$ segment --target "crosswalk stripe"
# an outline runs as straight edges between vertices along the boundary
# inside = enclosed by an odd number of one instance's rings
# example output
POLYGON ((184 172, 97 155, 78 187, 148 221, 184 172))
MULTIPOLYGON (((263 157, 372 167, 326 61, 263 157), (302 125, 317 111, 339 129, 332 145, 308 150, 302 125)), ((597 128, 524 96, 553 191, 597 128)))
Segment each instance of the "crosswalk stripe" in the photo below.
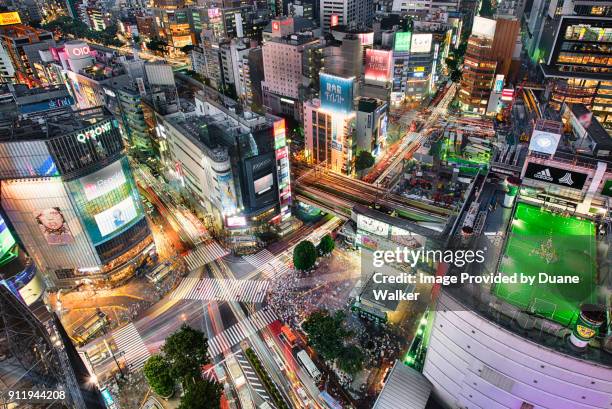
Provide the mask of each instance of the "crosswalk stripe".
POLYGON ((201 267, 213 261, 223 257, 229 254, 229 251, 220 246, 217 242, 211 240, 211 242, 198 246, 187 255, 185 259, 190 271, 201 267))
POLYGON ((123 352, 126 363, 130 371, 134 371, 142 367, 151 355, 134 324, 131 323, 117 330, 113 331, 112 335, 118 350, 123 352))
POLYGON ((212 358, 224 352, 231 349, 231 348, 268 325, 277 319, 276 315, 271 311, 266 309, 262 309, 249 316, 245 320, 240 321, 216 335, 209 341, 209 352, 212 358))
POLYGON ((264 277, 270 279, 275 279, 281 277, 291 270, 288 264, 280 260, 280 255, 276 256, 268 250, 265 249, 255 254, 243 256, 243 259, 250 263, 252 265, 259 271, 261 271, 264 277))
POLYGON ((200 279, 192 277, 186 277, 171 295, 171 299, 186 300, 200 300, 231 301, 261 303, 264 301, 270 282, 267 280, 250 280, 222 279, 204 278, 200 279))

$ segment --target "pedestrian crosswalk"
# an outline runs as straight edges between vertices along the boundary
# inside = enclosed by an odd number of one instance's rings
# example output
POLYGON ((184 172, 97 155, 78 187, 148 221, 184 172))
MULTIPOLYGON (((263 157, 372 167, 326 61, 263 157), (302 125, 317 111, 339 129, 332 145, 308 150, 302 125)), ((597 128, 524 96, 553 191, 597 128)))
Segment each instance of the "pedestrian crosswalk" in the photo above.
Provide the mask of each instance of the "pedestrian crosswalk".
POLYGON ((125 360, 127 367, 130 372, 135 371, 143 367, 145 363, 151 355, 134 324, 131 323, 114 331, 112 335, 120 354, 122 354, 125 360))
POLYGON ((250 363, 241 350, 234 355, 239 364, 249 384, 258 395, 267 402, 272 401, 261 381, 252 367, 250 363))
POLYGON ((267 280, 253 280, 221 279, 186 277, 171 295, 171 299, 192 300, 204 300, 227 301, 262 303, 266 295, 270 282, 267 280))
POLYGON ((272 279, 278 278, 286 274, 291 268, 286 262, 282 261, 280 256, 276 256, 268 250, 265 249, 255 254, 243 256, 244 261, 245 260, 262 272, 262 276, 265 278, 272 279))
POLYGON ((222 257, 223 257, 230 253, 215 241, 210 242, 200 246, 190 252, 185 258, 187 264, 190 271, 194 270, 222 257))
POLYGON ((278 319, 274 312, 265 308, 258 311, 221 332, 208 340, 210 357, 215 357, 225 351, 229 350, 243 340, 249 337, 278 319))

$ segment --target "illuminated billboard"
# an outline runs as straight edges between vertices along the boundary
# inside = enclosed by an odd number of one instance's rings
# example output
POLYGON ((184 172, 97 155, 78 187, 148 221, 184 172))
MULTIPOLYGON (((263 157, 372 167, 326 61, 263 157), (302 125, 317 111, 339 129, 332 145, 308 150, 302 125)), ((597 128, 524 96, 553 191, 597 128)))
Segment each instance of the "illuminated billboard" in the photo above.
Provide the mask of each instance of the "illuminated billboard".
POLYGON ((274 174, 270 173, 254 181, 254 187, 256 195, 260 195, 272 189, 273 185, 273 175, 274 174))
POLYGON ((59 207, 51 207, 35 212, 34 216, 38 224, 40 230, 49 245, 64 245, 72 243, 74 239, 69 227, 61 210, 59 207))
POLYGON ((320 90, 321 108, 336 112, 347 113, 353 110, 353 98, 354 78, 346 78, 322 73, 320 76, 320 90))
POLYGON ((553 154, 556 152, 561 136, 561 135, 549 132, 538 130, 534 130, 530 141, 529 150, 547 154, 553 154))
POLYGON ((396 32, 395 34, 394 51, 399 52, 409 52, 411 45, 411 32, 396 32))
POLYGON ((357 229, 363 231, 381 236, 387 237, 389 233, 389 224, 363 215, 358 213, 357 222, 357 229))
POLYGON ((8 228, 3 218, 0 215, 0 265, 2 265, 16 257, 17 256, 13 254, 9 251, 15 246, 16 242, 14 238, 8 228))
POLYGON ((504 81, 504 75, 502 74, 497 74, 495 78, 494 88, 494 92, 499 93, 501 93, 503 89, 504 81))
POLYGON ((427 53, 431 52, 431 50, 433 35, 430 33, 425 33, 421 34, 413 34, 411 40, 410 53, 427 53))
POLYGON ((382 50, 366 49, 365 66, 365 79, 383 82, 390 81, 391 75, 392 51, 382 50))
POLYGON ((365 46, 369 45, 373 45, 374 41, 374 34, 375 33, 372 32, 368 33, 359 33, 358 36, 360 40, 361 45, 365 46))
POLYGON ((130 196, 106 210, 99 213, 94 216, 98 228, 102 236, 102 238, 114 232, 128 223, 135 219, 138 215, 133 198, 130 196))
POLYGON ((226 173, 217 175, 217 180, 220 194, 220 198, 221 204, 223 211, 230 214, 235 212, 237 207, 236 202, 236 194, 235 192, 232 174, 230 171, 226 173))
POLYGON ((123 158, 100 170, 76 180, 68 182, 69 188, 77 204, 77 209, 93 243, 97 245, 113 237, 127 229, 143 218, 144 214, 135 182, 131 174, 127 158, 123 158))
POLYGON ((18 24, 22 23, 18 12, 3 12, 5 13, 0 13, 0 26, 7 25, 18 24))

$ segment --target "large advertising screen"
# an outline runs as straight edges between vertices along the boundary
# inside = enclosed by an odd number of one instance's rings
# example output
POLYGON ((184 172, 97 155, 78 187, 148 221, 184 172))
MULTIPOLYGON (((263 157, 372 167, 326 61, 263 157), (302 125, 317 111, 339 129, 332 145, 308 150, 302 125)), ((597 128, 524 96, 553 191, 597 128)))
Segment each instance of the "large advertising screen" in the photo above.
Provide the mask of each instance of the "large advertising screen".
POLYGON ((371 80, 385 82, 390 80, 391 75, 392 52, 387 50, 382 50, 366 49, 365 66, 365 79, 371 80))
POLYGON ((2 265, 16 257, 16 256, 9 253, 11 249, 15 246, 16 242, 14 238, 8 228, 2 216, 0 216, 0 265, 2 265))
POLYGON ((136 218, 138 215, 133 198, 130 196, 110 208, 99 213, 94 216, 98 227, 103 237, 107 236, 136 218))
POLYGON ((525 177, 532 179, 550 183, 561 186, 577 189, 582 189, 586 181, 588 175, 586 174, 567 170, 555 167, 533 163, 529 163, 525 173, 525 177))
POLYGON ((399 52, 409 52, 411 45, 411 32, 396 32, 395 35, 394 47, 394 51, 399 52))
POLYGON ((321 106, 324 109, 336 112, 347 113, 351 111, 353 106, 353 98, 354 78, 346 78, 328 74, 320 74, 321 106))
POLYGON ((270 173, 254 181, 255 194, 260 195, 272 189, 273 185, 273 175, 274 174, 270 173))
POLYGON ((612 179, 610 179, 605 182, 601 192, 601 194, 610 197, 612 197, 612 179))
POLYGON ((127 158, 123 158, 98 171, 74 181, 69 182, 69 187, 75 199, 79 213, 88 231, 90 237, 94 244, 97 245, 114 237, 127 229, 143 218, 144 214, 135 182, 131 174, 127 158))
POLYGON ((411 41, 411 47, 410 49, 411 53, 427 53, 431 52, 431 50, 433 35, 430 33, 424 33, 422 34, 413 34, 411 41))
POLYGON ((69 227, 61 210, 59 207, 50 207, 36 212, 34 216, 38 224, 41 233, 49 245, 64 245, 72 243, 74 239, 69 227))

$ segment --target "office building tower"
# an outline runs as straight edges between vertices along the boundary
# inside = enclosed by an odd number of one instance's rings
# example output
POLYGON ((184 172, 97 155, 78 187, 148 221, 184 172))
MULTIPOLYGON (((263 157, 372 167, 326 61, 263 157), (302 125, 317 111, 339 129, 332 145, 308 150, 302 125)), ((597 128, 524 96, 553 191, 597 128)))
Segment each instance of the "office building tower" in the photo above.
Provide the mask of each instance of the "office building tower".
POLYGON ((328 32, 332 26, 343 25, 350 27, 371 27, 374 14, 374 2, 370 0, 320 0, 320 26, 323 31, 328 32))

